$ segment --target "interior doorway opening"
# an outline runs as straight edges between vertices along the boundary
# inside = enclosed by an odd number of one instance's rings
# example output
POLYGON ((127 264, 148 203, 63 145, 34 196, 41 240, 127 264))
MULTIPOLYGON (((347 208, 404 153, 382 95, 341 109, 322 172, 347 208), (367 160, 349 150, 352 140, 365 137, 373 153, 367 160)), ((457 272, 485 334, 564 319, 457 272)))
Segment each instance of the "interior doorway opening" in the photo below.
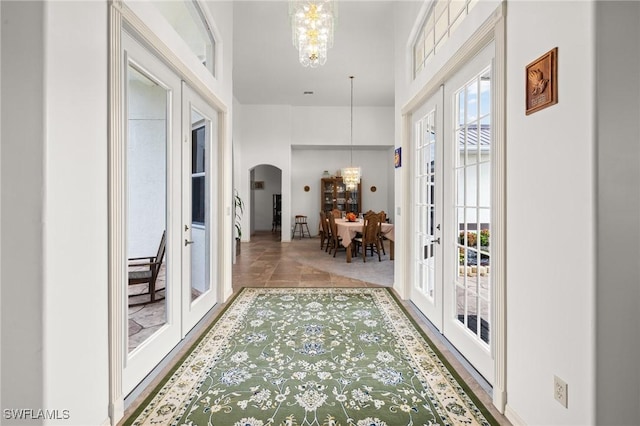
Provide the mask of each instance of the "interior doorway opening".
POLYGON ((282 200, 281 196, 282 192, 282 170, 272 165, 264 164, 256 166, 250 170, 250 207, 249 211, 250 219, 250 236, 258 232, 268 231, 278 235, 282 235, 282 200))

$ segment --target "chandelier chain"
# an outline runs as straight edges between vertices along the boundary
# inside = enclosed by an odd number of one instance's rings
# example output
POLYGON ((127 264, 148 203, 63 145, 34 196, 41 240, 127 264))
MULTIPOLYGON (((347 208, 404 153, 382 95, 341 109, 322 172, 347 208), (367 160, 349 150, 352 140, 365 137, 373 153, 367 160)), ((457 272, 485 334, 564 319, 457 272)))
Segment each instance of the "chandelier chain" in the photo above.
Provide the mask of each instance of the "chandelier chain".
POLYGON ((343 181, 348 191, 356 191, 360 182, 361 176, 361 171, 360 167, 354 167, 353 164, 353 103, 354 86, 353 82, 354 76, 350 76, 351 87, 350 108, 350 166, 342 169, 343 181))
POLYGON ((350 106, 350 143, 351 147, 350 158, 350 165, 353 166, 353 80, 354 76, 350 76, 351 89, 350 106))

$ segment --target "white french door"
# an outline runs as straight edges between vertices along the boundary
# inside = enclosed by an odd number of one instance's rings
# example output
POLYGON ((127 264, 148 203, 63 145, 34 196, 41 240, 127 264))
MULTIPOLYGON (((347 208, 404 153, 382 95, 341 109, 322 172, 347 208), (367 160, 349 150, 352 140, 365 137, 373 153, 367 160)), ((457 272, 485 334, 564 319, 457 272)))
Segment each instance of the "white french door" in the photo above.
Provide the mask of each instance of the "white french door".
POLYGON ((411 298, 415 304, 470 363, 492 384, 494 375, 494 366, 492 350, 492 323, 491 226, 492 125, 492 65, 495 48, 492 42, 446 80, 438 93, 413 114, 413 140, 416 159, 414 174, 414 217, 415 237, 413 252, 414 266, 411 298))
MULTIPOLYGON (((135 388, 217 302, 219 261, 218 206, 218 133, 217 112, 181 79, 178 75, 127 33, 123 31, 122 42, 125 64, 125 85, 124 92, 126 137, 126 259, 155 257, 151 263, 161 263, 153 294, 155 300, 150 300, 149 284, 134 285, 124 282, 125 310, 123 389, 125 395, 135 388), (165 251, 159 250, 163 233, 165 237, 165 251)), ((144 267, 128 268, 144 272, 144 267)))
POLYGON ((449 178, 445 179, 444 204, 447 211, 445 225, 450 231, 445 248, 444 281, 445 298, 444 309, 444 333, 447 338, 489 382, 493 383, 494 365, 492 353, 491 324, 493 305, 492 300, 491 255, 490 250, 491 226, 492 114, 492 66, 495 44, 491 43, 446 82, 444 96, 444 108, 451 113, 445 116, 445 139, 449 148, 444 152, 449 178))
POLYGON ((183 95, 182 176, 183 182, 182 189, 183 249, 182 266, 182 333, 183 337, 192 328, 217 301, 217 289, 211 285, 217 281, 218 240, 215 225, 218 221, 218 189, 215 183, 218 179, 212 179, 217 169, 218 159, 217 143, 218 137, 217 112, 187 85, 183 83, 183 95))
POLYGON ((414 130, 413 137, 414 147, 413 184, 415 237, 413 251, 413 284, 411 290, 411 299, 416 305, 432 322, 440 331, 442 327, 442 261, 442 247, 441 243, 442 233, 442 194, 443 122, 442 88, 439 88, 413 115, 412 126, 414 130))
POLYGON ((127 33, 123 32, 122 40, 126 67, 125 73, 126 179, 126 247, 128 259, 156 255, 162 235, 166 231, 166 253, 161 260, 161 268, 156 284, 155 297, 162 300, 133 307, 138 299, 148 300, 148 296, 136 296, 137 292, 148 292, 148 284, 133 286, 125 282, 125 320, 126 328, 124 333, 126 353, 124 358, 123 391, 127 395, 181 339, 180 309, 181 255, 180 249, 179 215, 173 214, 175 204, 180 201, 180 153, 181 81, 178 76, 127 33))

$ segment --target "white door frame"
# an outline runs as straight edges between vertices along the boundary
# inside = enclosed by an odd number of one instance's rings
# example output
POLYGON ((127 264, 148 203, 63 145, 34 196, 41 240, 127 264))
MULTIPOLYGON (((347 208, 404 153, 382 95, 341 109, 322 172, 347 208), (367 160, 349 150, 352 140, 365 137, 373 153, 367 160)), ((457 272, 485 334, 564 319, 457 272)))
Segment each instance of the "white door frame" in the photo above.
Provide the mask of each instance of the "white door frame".
MULTIPOLYGON (((493 14, 465 43, 404 106, 401 110, 402 118, 402 146, 409 151, 412 145, 411 136, 412 115, 445 80, 471 59, 492 40, 495 42, 495 50, 493 92, 494 103, 493 124, 491 193, 492 209, 491 217, 492 231, 491 241, 492 245, 493 304, 491 340, 493 344, 494 362, 493 403, 500 412, 504 413, 506 402, 506 258, 505 252, 506 240, 505 236, 506 228, 506 126, 506 80, 505 69, 506 65, 505 14, 503 2, 493 14)), ((412 223, 408 223, 401 238, 408 243, 413 240, 414 231, 412 223)), ((413 204, 412 196, 405 196, 401 207, 403 211, 411 211, 413 204)), ((402 268, 411 271, 413 259, 404 256, 402 268)), ((404 295, 411 295, 412 282, 404 282, 404 295)), ((410 246, 404 245, 405 252, 411 253, 410 246)))
POLYGON ((108 299, 109 309, 109 396, 108 407, 110 423, 115 426, 124 415, 123 372, 127 350, 126 345, 126 294, 123 283, 127 281, 126 242, 126 193, 123 189, 126 183, 126 137, 123 124, 125 75, 122 51, 122 32, 125 28, 171 68, 216 110, 218 115, 218 127, 219 155, 221 167, 217 176, 219 204, 220 214, 215 225, 220 230, 217 244, 220 265, 216 279, 219 286, 217 300, 226 300, 231 294, 231 247, 232 231, 231 202, 232 198, 231 153, 230 138, 228 134, 229 121, 228 106, 210 89, 211 85, 183 62, 180 56, 174 52, 144 23, 142 19, 120 0, 110 0, 109 5, 109 142, 108 150, 109 162, 108 168, 109 180, 108 196, 109 200, 108 218, 109 224, 109 278, 108 299))

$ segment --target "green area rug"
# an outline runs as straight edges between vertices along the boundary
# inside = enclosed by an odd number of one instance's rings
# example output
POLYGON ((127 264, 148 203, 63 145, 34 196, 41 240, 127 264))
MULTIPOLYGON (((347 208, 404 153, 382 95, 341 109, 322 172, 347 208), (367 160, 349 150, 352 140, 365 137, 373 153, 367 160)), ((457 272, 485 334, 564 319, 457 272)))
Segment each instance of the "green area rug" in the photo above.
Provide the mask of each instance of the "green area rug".
POLYGON ((286 426, 340 426, 456 425, 497 424, 469 391, 465 389, 445 365, 390 292, 383 288, 291 288, 285 289, 245 288, 238 295, 174 372, 126 423, 136 425, 286 426))

